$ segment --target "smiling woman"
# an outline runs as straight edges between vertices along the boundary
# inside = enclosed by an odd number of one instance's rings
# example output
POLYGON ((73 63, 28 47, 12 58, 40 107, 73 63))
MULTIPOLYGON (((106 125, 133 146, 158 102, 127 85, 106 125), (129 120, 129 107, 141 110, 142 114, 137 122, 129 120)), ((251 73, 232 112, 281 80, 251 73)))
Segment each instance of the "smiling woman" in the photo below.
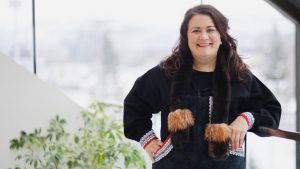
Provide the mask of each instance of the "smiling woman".
MULTIPOLYGON (((150 0, 63 0, 45 0, 36 2, 37 34, 37 64, 38 70, 37 77, 59 89, 78 104, 85 107, 95 98, 107 102, 120 104, 132 86, 135 79, 148 69, 157 64, 164 56, 169 55, 178 37, 178 30, 185 11, 201 1, 191 0, 150 0)), ((203 2, 211 4, 221 11, 226 17, 230 18, 230 34, 238 40, 238 51, 252 70, 274 93, 282 104, 283 112, 280 125, 281 129, 295 130, 296 123, 295 86, 295 56, 294 52, 295 24, 288 19, 265 1, 259 0, 244 1, 236 0, 203 0, 203 2)), ((8 56, 31 72, 33 67, 32 46, 32 1, 12 0, 0 0, 0 53, 8 56)), ((247 136, 247 168, 265 168, 280 169, 285 168, 294 169, 296 161, 295 157, 295 143, 273 138, 260 138, 249 132, 247 136)), ((159 138, 161 126, 160 114, 156 114, 152 120, 154 129, 159 138)), ((6 150, 2 149, 4 153, 0 168, 8 168, 9 161, 6 150)), ((208 72, 197 71, 194 67, 193 74, 201 74, 206 78, 210 78, 214 71, 208 72)), ((8 114, 3 113, 3 130, 7 129, 11 121, 7 119, 8 114)), ((169 72, 176 72, 174 68, 181 63, 179 58, 169 65, 169 72)), ((8 77, 12 77, 11 71, 3 71, 4 67, 0 67, 1 71, 8 77)), ((8 105, 7 96, 3 95, 2 105, 8 105)), ((202 81, 199 85, 205 87, 210 85, 202 81)), ((10 128, 7 133, 14 134, 13 129, 10 128)), ((203 92, 197 90, 196 94, 200 96, 203 92)), ((213 23, 217 31, 222 34, 217 28, 217 23, 213 23)), ((9 109, 1 112, 11 112, 10 107, 9 109)), ((150 157, 146 162, 150 166, 150 157)), ((156 153, 163 155, 163 150, 156 153)), ((2 140, 8 138, 3 135, 2 140)), ((170 144, 166 141, 165 147, 170 144)), ((164 95, 168 99, 169 95, 164 95)))
POLYGON ((199 14, 194 16, 193 16, 190 21, 188 27, 188 44, 192 54, 194 58, 194 62, 193 67, 196 70, 209 72, 214 70, 217 57, 217 53, 220 46, 222 42, 221 43, 221 38, 220 34, 214 25, 213 21, 210 17, 206 15, 199 14))
POLYGON ((124 130, 125 136, 139 142, 153 161, 153 169, 245 169, 245 134, 249 131, 261 136, 264 134, 259 131, 260 126, 278 128, 281 114, 281 108, 280 104, 270 90, 250 71, 237 52, 236 42, 229 34, 228 19, 212 5, 199 5, 189 9, 186 13, 180 28, 180 38, 171 55, 164 60, 157 66, 151 69, 137 79, 133 87, 124 101, 124 130), (161 111, 161 133, 160 140, 152 129, 151 116, 161 111))

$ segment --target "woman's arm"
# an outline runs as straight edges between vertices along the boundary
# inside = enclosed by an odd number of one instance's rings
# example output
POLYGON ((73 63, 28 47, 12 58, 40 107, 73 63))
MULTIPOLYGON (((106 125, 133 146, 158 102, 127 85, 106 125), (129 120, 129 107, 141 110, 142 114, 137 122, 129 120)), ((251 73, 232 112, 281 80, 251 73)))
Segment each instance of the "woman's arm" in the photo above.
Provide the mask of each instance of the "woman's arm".
POLYGON ((255 120, 253 126, 249 131, 253 132, 258 135, 261 136, 266 136, 265 134, 260 132, 259 127, 265 126, 263 127, 278 128, 279 124, 281 115, 281 105, 273 94, 258 78, 253 75, 252 74, 251 80, 250 93, 249 104, 249 108, 250 106, 249 112, 251 112, 255 120))
POLYGON ((157 73, 158 75, 157 66, 147 72, 143 75, 137 79, 134 85, 131 90, 126 97, 124 101, 124 114, 123 118, 124 128, 124 133, 127 138, 132 139, 139 142, 151 139, 155 136, 152 130, 152 124, 151 120, 152 114, 160 112, 160 106, 159 87, 157 84, 157 73))

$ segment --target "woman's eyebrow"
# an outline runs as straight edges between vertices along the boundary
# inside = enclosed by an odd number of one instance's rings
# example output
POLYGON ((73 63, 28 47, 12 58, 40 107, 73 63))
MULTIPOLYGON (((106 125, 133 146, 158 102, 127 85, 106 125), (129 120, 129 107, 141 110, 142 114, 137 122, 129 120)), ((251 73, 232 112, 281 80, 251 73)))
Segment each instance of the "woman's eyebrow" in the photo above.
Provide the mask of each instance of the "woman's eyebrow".
POLYGON ((215 28, 215 26, 213 25, 209 25, 211 26, 207 26, 207 28, 215 28))
MULTIPOLYGON (((206 28, 215 28, 215 26, 213 25, 208 25, 210 26, 206 26, 206 28)), ((194 26, 194 27, 191 28, 193 29, 202 29, 198 26, 194 26)))

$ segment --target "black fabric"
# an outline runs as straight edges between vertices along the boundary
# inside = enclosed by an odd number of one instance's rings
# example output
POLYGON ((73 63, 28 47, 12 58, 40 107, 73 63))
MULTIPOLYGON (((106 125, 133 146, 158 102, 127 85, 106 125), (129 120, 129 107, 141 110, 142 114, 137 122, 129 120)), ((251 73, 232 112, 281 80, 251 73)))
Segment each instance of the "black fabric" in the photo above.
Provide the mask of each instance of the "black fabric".
MULTIPOLYGON (((144 134, 151 130, 152 126, 151 120, 152 114, 157 113, 161 111, 161 140, 164 141, 169 134, 167 126, 167 119, 170 111, 171 85, 171 79, 166 76, 162 68, 156 66, 137 79, 133 87, 127 96, 124 101, 124 133, 127 138, 139 141, 144 134)), ((199 104, 195 104, 206 97, 214 91, 211 88, 214 75, 209 75, 205 73, 194 71, 192 74, 192 82, 190 86, 187 105, 192 109, 193 114, 196 118, 196 124, 190 132, 192 138, 186 148, 182 149, 173 149, 170 154, 157 163, 152 166, 156 169, 162 168, 165 169, 163 162, 177 164, 182 162, 181 169, 188 168, 193 168, 195 158, 195 163, 203 165, 203 169, 209 168, 210 169, 235 169, 244 167, 244 158, 236 156, 230 155, 227 160, 211 163, 207 154, 207 146, 203 138, 204 127, 208 121, 207 106, 208 102, 199 104), (195 106, 204 106, 205 111, 199 111, 203 108, 195 108, 195 106), (193 152, 193 156, 189 157, 190 150, 193 152), (201 94, 199 98, 199 90, 201 94), (196 146, 193 142, 197 142, 196 146)), ((265 85, 258 80, 252 73, 243 75, 247 79, 245 83, 230 83, 230 97, 228 120, 229 125, 241 112, 249 112, 253 113, 255 120, 254 126, 250 131, 262 136, 258 130, 259 126, 278 128, 281 112, 280 104, 274 96, 265 85)))
POLYGON ((204 133, 207 123, 209 123, 209 98, 212 94, 212 84, 214 73, 208 72, 200 72, 194 71, 192 79, 191 89, 187 95, 188 104, 187 108, 191 110, 195 119, 195 124, 190 130, 190 141, 185 147, 176 149, 175 148, 165 157, 161 160, 153 164, 153 169, 245 169, 245 158, 233 155, 231 155, 225 160, 216 161, 209 157, 208 152, 208 143, 204 139, 204 133))
POLYGON ((188 60, 187 58, 187 62, 182 65, 182 66, 176 74, 173 81, 171 82, 170 105, 170 111, 174 111, 177 109, 182 109, 186 108, 188 103, 186 97, 189 91, 191 83, 192 73, 192 58, 191 56, 188 60))
POLYGON ((168 106, 165 100, 169 100, 169 97, 166 97, 170 88, 166 78, 158 67, 150 70, 141 77, 138 78, 130 92, 124 101, 124 114, 123 118, 124 122, 124 132, 125 136, 131 139, 138 141, 140 140, 142 136, 146 134, 146 132, 150 131, 152 127, 152 123, 151 120, 152 114, 160 112, 162 109, 162 105, 168 106))
POLYGON ((227 74, 218 69, 216 69, 216 70, 213 77, 212 94, 214 98, 213 106, 212 119, 212 123, 217 124, 221 123, 225 123, 228 124, 229 108, 231 99, 230 91, 231 93, 230 79, 227 74))

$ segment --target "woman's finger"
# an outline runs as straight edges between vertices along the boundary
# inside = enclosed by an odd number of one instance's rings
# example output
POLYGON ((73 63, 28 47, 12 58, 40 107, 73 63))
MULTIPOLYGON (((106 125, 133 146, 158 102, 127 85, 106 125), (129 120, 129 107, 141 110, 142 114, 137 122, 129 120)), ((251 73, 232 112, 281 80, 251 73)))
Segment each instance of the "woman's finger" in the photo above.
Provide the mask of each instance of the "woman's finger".
POLYGON ((239 147, 243 147, 242 146, 244 142, 245 133, 242 132, 240 135, 239 142, 239 147))
POLYGON ((149 151, 147 151, 148 154, 152 162, 154 162, 154 160, 153 153, 149 151))
POLYGON ((232 150, 236 150, 237 148, 241 147, 241 146, 243 143, 244 138, 245 134, 243 132, 236 129, 232 128, 231 135, 231 146, 232 150))
POLYGON ((160 147, 159 145, 154 145, 151 150, 152 152, 156 152, 160 147))
POLYGON ((233 145, 234 149, 235 150, 238 148, 239 144, 239 140, 240 136, 239 132, 237 132, 235 133, 234 142, 234 147, 233 145))
POLYGON ((163 144, 164 143, 159 140, 157 140, 157 144, 161 147, 163 144))
POLYGON ((233 130, 232 129, 230 138, 231 144, 231 148, 233 151, 234 147, 234 142, 235 134, 233 130))
POLYGON ((147 145, 147 147, 145 147, 145 149, 150 158, 153 163, 154 161, 154 155, 157 150, 161 147, 162 143, 160 140, 153 140, 152 142, 147 145))

